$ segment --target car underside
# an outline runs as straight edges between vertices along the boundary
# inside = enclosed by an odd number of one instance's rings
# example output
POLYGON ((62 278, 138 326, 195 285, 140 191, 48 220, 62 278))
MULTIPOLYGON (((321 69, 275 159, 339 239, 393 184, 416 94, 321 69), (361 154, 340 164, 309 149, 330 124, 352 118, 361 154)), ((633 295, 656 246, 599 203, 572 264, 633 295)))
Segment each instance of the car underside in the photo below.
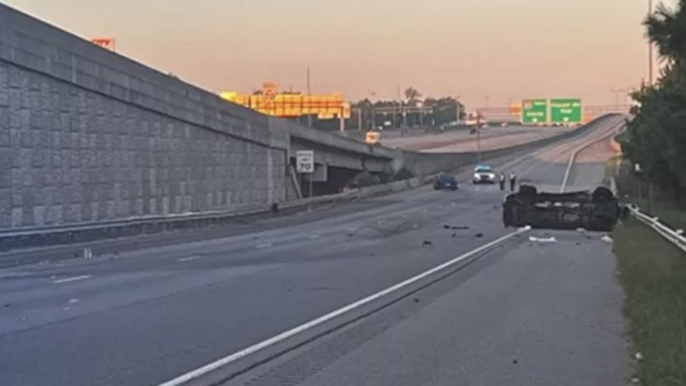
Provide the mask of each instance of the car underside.
POLYGON ((616 199, 610 190, 604 187, 599 187, 592 192, 584 191, 565 193, 553 193, 537 192, 535 187, 523 184, 518 192, 507 196, 503 205, 503 220, 506 227, 515 227, 530 226, 534 228, 561 229, 576 229, 581 228, 591 231, 611 231, 617 223, 621 213, 621 209, 616 199))

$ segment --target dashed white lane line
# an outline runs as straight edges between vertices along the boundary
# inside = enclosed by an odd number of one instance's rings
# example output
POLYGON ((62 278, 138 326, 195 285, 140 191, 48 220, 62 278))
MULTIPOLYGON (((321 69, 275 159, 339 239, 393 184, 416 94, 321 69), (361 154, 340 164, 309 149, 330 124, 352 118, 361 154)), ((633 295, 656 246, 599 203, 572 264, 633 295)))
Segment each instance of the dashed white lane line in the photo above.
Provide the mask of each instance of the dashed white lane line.
POLYGON ((248 347, 163 383, 156 386, 179 386, 184 385, 220 368, 252 354, 324 323, 339 316, 361 307, 378 299, 399 290, 436 273, 456 265, 462 261, 480 253, 511 238, 530 230, 530 227, 525 227, 483 245, 455 258, 392 286, 312 320, 248 347))
POLYGON ((255 247, 258 249, 264 249, 269 248, 273 246, 274 245, 270 243, 266 243, 264 244, 260 244, 255 247))
POLYGON ((176 261, 181 262, 188 262, 200 259, 203 258, 200 256, 192 256, 188 257, 180 258, 176 261))
POLYGON ((79 276, 70 277, 54 280, 53 283, 56 284, 60 284, 67 283, 84 280, 88 279, 92 277, 92 275, 81 275, 79 276))

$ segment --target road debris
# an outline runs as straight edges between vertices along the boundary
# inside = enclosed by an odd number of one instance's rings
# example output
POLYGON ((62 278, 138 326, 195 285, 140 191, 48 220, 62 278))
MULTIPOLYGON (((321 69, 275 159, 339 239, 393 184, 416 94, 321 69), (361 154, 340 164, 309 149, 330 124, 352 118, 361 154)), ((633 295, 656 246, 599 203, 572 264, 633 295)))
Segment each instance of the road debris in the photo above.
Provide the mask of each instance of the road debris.
POLYGON ((530 236, 529 239, 529 241, 533 242, 544 243, 555 243, 556 241, 555 237, 552 236, 548 238, 541 238, 530 236))
POLYGON ((484 236, 483 233, 478 233, 473 237, 478 238, 482 238, 484 236))
POLYGON ((80 299, 76 298, 73 298, 68 301, 69 304, 75 304, 80 302, 80 299))
POLYGON ((613 239, 608 235, 606 235, 602 237, 601 240, 607 243, 612 243, 613 241, 613 239))
POLYGON ((462 226, 444 225, 443 228, 447 230, 467 230, 471 228, 468 226, 462 226))
POLYGON ((635 358, 640 361, 641 360, 643 360, 643 356, 641 352, 637 352, 635 355, 635 358))
POLYGON ((422 245, 425 246, 431 246, 432 244, 432 242, 427 240, 424 240, 422 245))

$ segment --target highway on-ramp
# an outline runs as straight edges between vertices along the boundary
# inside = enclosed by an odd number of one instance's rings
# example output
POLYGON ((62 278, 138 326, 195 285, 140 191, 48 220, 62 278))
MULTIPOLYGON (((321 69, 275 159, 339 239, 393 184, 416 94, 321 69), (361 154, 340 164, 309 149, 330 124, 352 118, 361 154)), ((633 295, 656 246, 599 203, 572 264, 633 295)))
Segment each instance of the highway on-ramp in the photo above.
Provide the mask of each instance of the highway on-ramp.
MULTIPOLYGON (((6 253, 0 260, 17 261, 34 253, 44 257, 44 263, 0 269, 0 385, 140 385, 181 384, 184 375, 199 374, 194 384, 203 384, 205 377, 221 384, 278 385, 460 385, 536 385, 619 384, 628 371, 620 315, 621 293, 613 281, 614 264, 609 245, 600 240, 601 234, 532 231, 510 236, 515 230, 502 227, 500 206, 504 195, 497 187, 469 185, 470 171, 460 174, 461 188, 458 192, 436 192, 427 187, 395 195, 332 206, 277 219, 237 226, 137 239, 123 239, 79 246, 92 249, 93 258, 50 258, 64 253, 64 247, 6 253), (393 292, 244 357, 208 375, 197 370, 382 291, 461 256, 468 257, 440 273, 393 292), (473 250, 500 239, 491 249, 473 255, 473 250), (529 237, 555 238, 556 242, 529 241, 529 237), (204 231, 213 237, 199 237, 204 231)), ((559 189, 571 154, 585 143, 600 139, 621 124, 621 117, 597 122, 597 128, 585 136, 523 155, 493 161, 495 167, 503 171, 515 170, 522 179, 550 189, 559 189)), ((590 188, 598 182, 598 164, 589 158, 575 166, 571 179, 576 187, 590 188)))

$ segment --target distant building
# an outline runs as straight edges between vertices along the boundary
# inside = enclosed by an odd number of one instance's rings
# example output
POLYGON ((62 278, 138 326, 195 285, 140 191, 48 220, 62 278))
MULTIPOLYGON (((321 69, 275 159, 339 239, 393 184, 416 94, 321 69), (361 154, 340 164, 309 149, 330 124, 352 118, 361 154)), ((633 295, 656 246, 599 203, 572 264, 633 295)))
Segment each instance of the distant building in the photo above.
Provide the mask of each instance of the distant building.
POLYGON ((343 100, 342 94, 336 93, 329 95, 304 95, 298 92, 279 92, 275 83, 265 83, 261 91, 250 94, 241 94, 234 92, 224 92, 220 94, 222 98, 231 102, 239 104, 267 115, 285 118, 295 118, 303 116, 315 116, 319 119, 349 119, 351 112, 350 104, 343 100))

